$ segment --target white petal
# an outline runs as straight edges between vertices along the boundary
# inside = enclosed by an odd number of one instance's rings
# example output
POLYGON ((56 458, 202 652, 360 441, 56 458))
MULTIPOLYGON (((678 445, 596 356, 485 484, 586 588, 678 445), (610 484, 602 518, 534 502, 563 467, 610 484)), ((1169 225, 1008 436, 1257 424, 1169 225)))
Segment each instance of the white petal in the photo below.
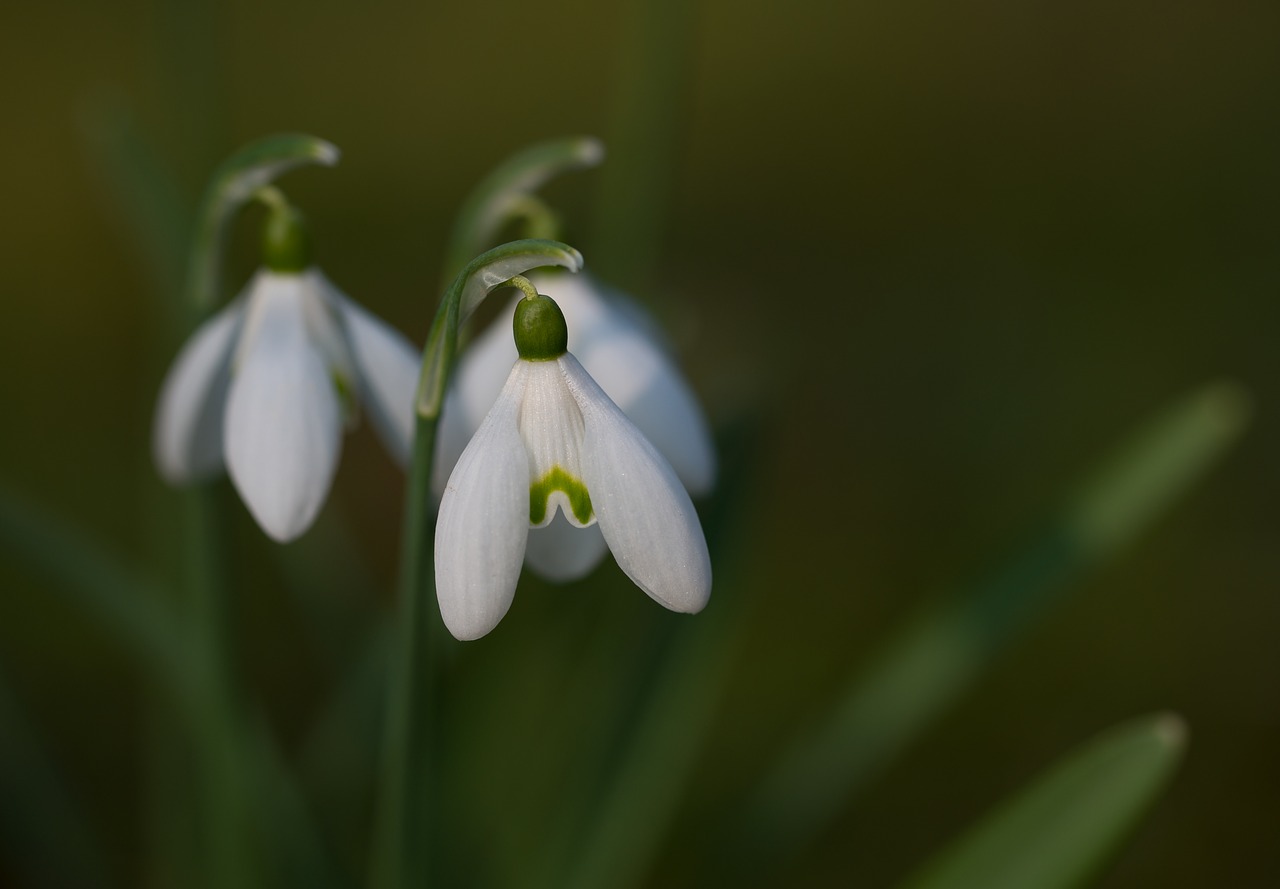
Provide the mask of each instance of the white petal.
POLYGON ((325 281, 330 294, 343 316, 354 363, 361 402, 389 452, 402 466, 407 467, 411 459, 416 417, 414 406, 422 359, 421 351, 399 332, 351 300, 325 281))
POLYGON ((518 419, 520 434, 528 453, 531 485, 530 520, 534 522, 535 512, 545 508, 535 527, 545 526, 559 509, 572 524, 585 528, 595 521, 587 501, 580 456, 583 434, 583 418, 557 361, 521 361, 527 381, 518 419), (583 497, 579 502, 580 515, 574 514, 568 489, 558 485, 542 499, 534 497, 533 486, 555 476, 583 497))
POLYGON ((433 490, 439 496, 449 475, 466 445, 497 399, 518 357, 512 332, 513 300, 483 333, 464 349, 451 379, 437 433, 433 472, 433 490))
POLYGON ((344 297, 323 275, 317 268, 312 267, 299 274, 283 276, 298 282, 305 295, 303 301, 307 332, 314 346, 318 351, 330 374, 347 387, 351 395, 355 395, 358 374, 343 306, 344 297))
POLYGON ((716 466, 710 431, 696 400, 671 360, 635 329, 612 325, 591 340, 585 350, 575 354, 587 371, 670 463, 681 481, 693 494, 702 495, 710 491, 715 479, 716 466))
MULTIPOLYGON (((449 477, 478 426, 471 426, 462 412, 463 408, 456 387, 451 385, 446 392, 441 414, 437 427, 433 458, 431 489, 437 503, 443 494, 449 477)), ((452 379, 457 380, 458 376, 456 371, 452 379)))
POLYGON ((582 456, 583 471, 602 532, 621 569, 651 597, 672 610, 691 613, 701 610, 708 601, 711 583, 711 567, 705 538, 690 498, 670 466, 570 354, 557 361, 582 412, 585 426, 582 456))
POLYGON ((541 577, 552 582, 563 583, 579 579, 590 573, 599 563, 608 549, 598 523, 586 528, 575 527, 560 512, 556 516, 546 527, 530 529, 525 556, 525 563, 541 577))
POLYGON ((669 462, 686 488, 697 497, 710 492, 716 476, 716 458, 709 428, 698 402, 679 370, 657 336, 656 326, 640 307, 586 275, 543 273, 533 280, 561 305, 569 330, 569 351, 576 356, 588 373, 669 462))
POLYGON ((199 327, 182 348, 170 369, 163 384, 154 421, 152 442, 154 458, 163 477, 171 483, 183 483, 218 472, 223 466, 222 432, 227 392, 230 384, 229 369, 234 342, 241 328, 244 304, 242 300, 236 300, 199 327))
POLYGON ((527 455, 516 425, 524 388, 524 362, 517 363, 496 403, 461 456, 444 491, 437 523, 435 546, 436 590, 442 617, 449 631, 460 640, 477 639, 491 631, 510 608, 521 569, 529 526, 529 468, 527 455))
POLYGON ((284 543, 307 530, 328 494, 341 446, 341 426, 338 399, 325 364, 306 331, 304 303, 310 294, 297 275, 260 276, 250 297, 249 315, 228 399, 225 433, 226 459, 231 478, 255 519, 270 536, 284 543))

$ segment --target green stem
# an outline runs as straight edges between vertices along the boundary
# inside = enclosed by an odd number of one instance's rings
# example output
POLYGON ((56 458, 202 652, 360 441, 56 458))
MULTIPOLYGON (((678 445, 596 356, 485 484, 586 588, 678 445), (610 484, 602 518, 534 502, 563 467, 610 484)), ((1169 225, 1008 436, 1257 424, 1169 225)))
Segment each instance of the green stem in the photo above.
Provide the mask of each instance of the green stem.
POLYGON ((631 0, 624 8, 612 119, 609 131, 612 161, 603 168, 596 196, 594 238, 590 245, 594 268, 630 289, 643 284, 641 277, 656 268, 687 98, 697 4, 680 0, 631 0))
POLYGON ((400 597, 387 717, 371 886, 382 889, 424 885, 429 859, 430 804, 434 795, 431 771, 431 731, 437 622, 430 618, 434 590, 430 539, 432 498, 430 484, 436 422, 420 418, 417 424, 405 511, 401 564, 400 597))
POLYGON ((216 304, 221 295, 221 275, 226 233, 238 210, 261 188, 271 183, 284 172, 309 163, 331 166, 337 162, 340 152, 332 144, 308 135, 290 134, 264 138, 246 146, 227 160, 216 172, 205 193, 197 220, 186 291, 188 305, 197 313, 206 312, 216 304))
POLYGON ((431 713, 433 705, 433 669, 438 657, 441 622, 430 618, 434 593, 432 492, 430 488, 436 430, 457 348, 460 324, 490 292, 535 267, 558 266, 578 271, 582 257, 572 248, 554 241, 524 240, 501 245, 470 261, 447 288, 428 336, 416 402, 418 415, 405 511, 396 648, 393 657, 390 696, 386 716, 383 759, 372 850, 371 883, 377 889, 398 889, 424 885, 431 840, 431 802, 435 792, 431 763, 431 713))
MULTIPOLYGON (((189 652, 195 676, 196 692, 189 702, 200 773, 201 829, 207 868, 207 884, 215 889, 243 889, 255 886, 260 876, 253 846, 254 757, 249 745, 248 714, 235 674, 230 629, 230 599, 223 571, 226 561, 216 490, 204 484, 185 493, 183 519, 183 585, 189 605, 189 652)), ((335 164, 339 153, 333 145, 308 135, 283 135, 261 139, 242 148, 219 167, 204 195, 194 234, 185 299, 189 332, 199 325, 221 296, 221 270, 226 232, 243 204, 282 173, 307 163, 335 164)))
POLYGON ((191 705, 196 753, 199 761, 203 851, 205 857, 207 885, 215 889, 258 886, 252 847, 250 769, 244 747, 246 712, 234 673, 229 596, 223 570, 224 563, 217 492, 207 485, 187 492, 184 505, 184 585, 189 601, 189 635, 198 691, 191 705))

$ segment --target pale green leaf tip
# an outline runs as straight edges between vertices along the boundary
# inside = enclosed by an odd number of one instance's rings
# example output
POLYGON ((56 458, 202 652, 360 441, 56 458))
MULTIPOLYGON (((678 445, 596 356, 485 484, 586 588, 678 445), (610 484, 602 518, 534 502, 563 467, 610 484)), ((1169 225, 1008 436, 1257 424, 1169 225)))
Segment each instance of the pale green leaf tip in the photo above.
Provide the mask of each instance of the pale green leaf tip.
POLYGON ((316 138, 312 146, 311 155, 316 162, 326 166, 333 166, 337 164, 341 157, 341 150, 332 143, 322 139, 316 138))
POLYGON ((1225 437, 1233 438, 1240 434, 1249 424, 1253 411, 1253 400, 1249 392, 1241 385, 1231 380, 1220 380, 1204 385, 1197 394, 1197 406, 1207 424, 1221 431, 1225 437))
POLYGON ((1171 712, 1157 714, 1152 720, 1151 729, 1155 739, 1171 750, 1178 753, 1182 752, 1186 748, 1188 737, 1188 728, 1184 719, 1178 714, 1171 712))
POLYGON ((577 141, 576 148, 576 158, 583 164, 589 166, 596 166, 604 160, 606 152, 602 141, 594 137, 584 136, 577 141))
POLYGON ((580 252, 571 247, 566 250, 566 256, 568 260, 563 267, 574 273, 580 273, 584 265, 584 260, 580 252))

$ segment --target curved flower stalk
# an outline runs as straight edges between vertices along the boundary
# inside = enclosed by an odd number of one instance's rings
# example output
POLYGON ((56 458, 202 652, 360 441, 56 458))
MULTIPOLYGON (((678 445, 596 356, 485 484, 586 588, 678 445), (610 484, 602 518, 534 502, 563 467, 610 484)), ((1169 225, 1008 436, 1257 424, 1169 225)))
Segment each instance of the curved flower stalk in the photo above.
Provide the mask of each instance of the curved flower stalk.
POLYGON ((420 885, 429 834, 436 791, 430 754, 433 720, 434 673, 438 663, 438 646, 433 639, 437 624, 424 618, 434 591, 431 469, 439 419, 457 350, 460 325, 490 292, 534 268, 556 267, 579 271, 583 257, 569 245, 545 239, 523 239, 497 246, 470 260, 445 289, 425 345, 417 391, 413 453, 407 490, 400 577, 401 591, 385 730, 387 740, 379 782, 375 835, 372 843, 371 885, 380 889, 400 889, 420 885))
MULTIPOLYGON (((716 459, 709 428, 698 402, 641 310, 623 296, 604 287, 589 276, 547 272, 530 276, 535 285, 551 290, 569 325, 568 347, 588 374, 668 461, 681 482, 694 497, 709 494, 716 476, 716 459)), ((493 324, 463 353, 447 397, 433 471, 433 489, 439 497, 464 448, 498 398, 518 351, 509 333, 518 300, 513 300, 493 324)), ((584 533, 574 530, 566 518, 558 515, 551 523, 530 533, 525 558, 531 568, 546 579, 562 582, 580 578, 595 568, 604 555, 607 544, 597 528, 584 533)))
POLYGON ((711 570, 706 543, 692 502, 671 466, 567 349, 565 317, 552 299, 539 295, 525 279, 517 279, 528 295, 516 305, 513 322, 518 356, 498 397, 453 470, 444 491, 436 531, 435 560, 437 593, 444 622, 454 636, 467 641, 490 633, 511 605, 532 528, 544 528, 560 513, 569 534, 596 526, 624 572, 647 594, 671 610, 694 613, 704 608, 710 594, 711 570))
POLYGON ((404 466, 409 462, 414 424, 413 406, 421 355, 406 338, 347 298, 311 263, 299 215, 275 191, 266 244, 266 264, 229 305, 198 328, 179 353, 163 384, 154 424, 153 451, 160 472, 170 483, 181 484, 209 477, 225 467, 250 512, 268 535, 284 543, 306 532, 327 496, 340 454, 343 426, 355 420, 362 405, 389 451, 404 466))
POLYGON ((559 228, 552 210, 536 196, 536 191, 553 178, 565 172, 593 167, 604 159, 604 146, 596 139, 586 135, 548 140, 535 144, 513 155, 493 170, 471 191, 459 213, 451 236, 445 269, 447 281, 466 265, 469 259, 484 250, 504 227, 518 220, 522 221, 530 238, 558 237, 559 228))

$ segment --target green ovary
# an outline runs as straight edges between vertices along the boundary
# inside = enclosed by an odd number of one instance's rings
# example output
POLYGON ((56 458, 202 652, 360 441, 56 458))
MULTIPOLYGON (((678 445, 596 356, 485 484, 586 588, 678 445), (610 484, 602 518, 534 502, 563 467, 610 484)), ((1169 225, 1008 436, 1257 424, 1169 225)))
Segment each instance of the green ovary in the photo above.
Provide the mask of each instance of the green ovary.
POLYGON ((540 525, 546 519, 549 497, 556 490, 562 491, 568 499, 573 515, 581 525, 585 525, 591 520, 593 512, 590 496, 584 483, 572 476, 559 466, 555 466, 540 479, 532 483, 530 489, 530 523, 534 526, 540 525))

